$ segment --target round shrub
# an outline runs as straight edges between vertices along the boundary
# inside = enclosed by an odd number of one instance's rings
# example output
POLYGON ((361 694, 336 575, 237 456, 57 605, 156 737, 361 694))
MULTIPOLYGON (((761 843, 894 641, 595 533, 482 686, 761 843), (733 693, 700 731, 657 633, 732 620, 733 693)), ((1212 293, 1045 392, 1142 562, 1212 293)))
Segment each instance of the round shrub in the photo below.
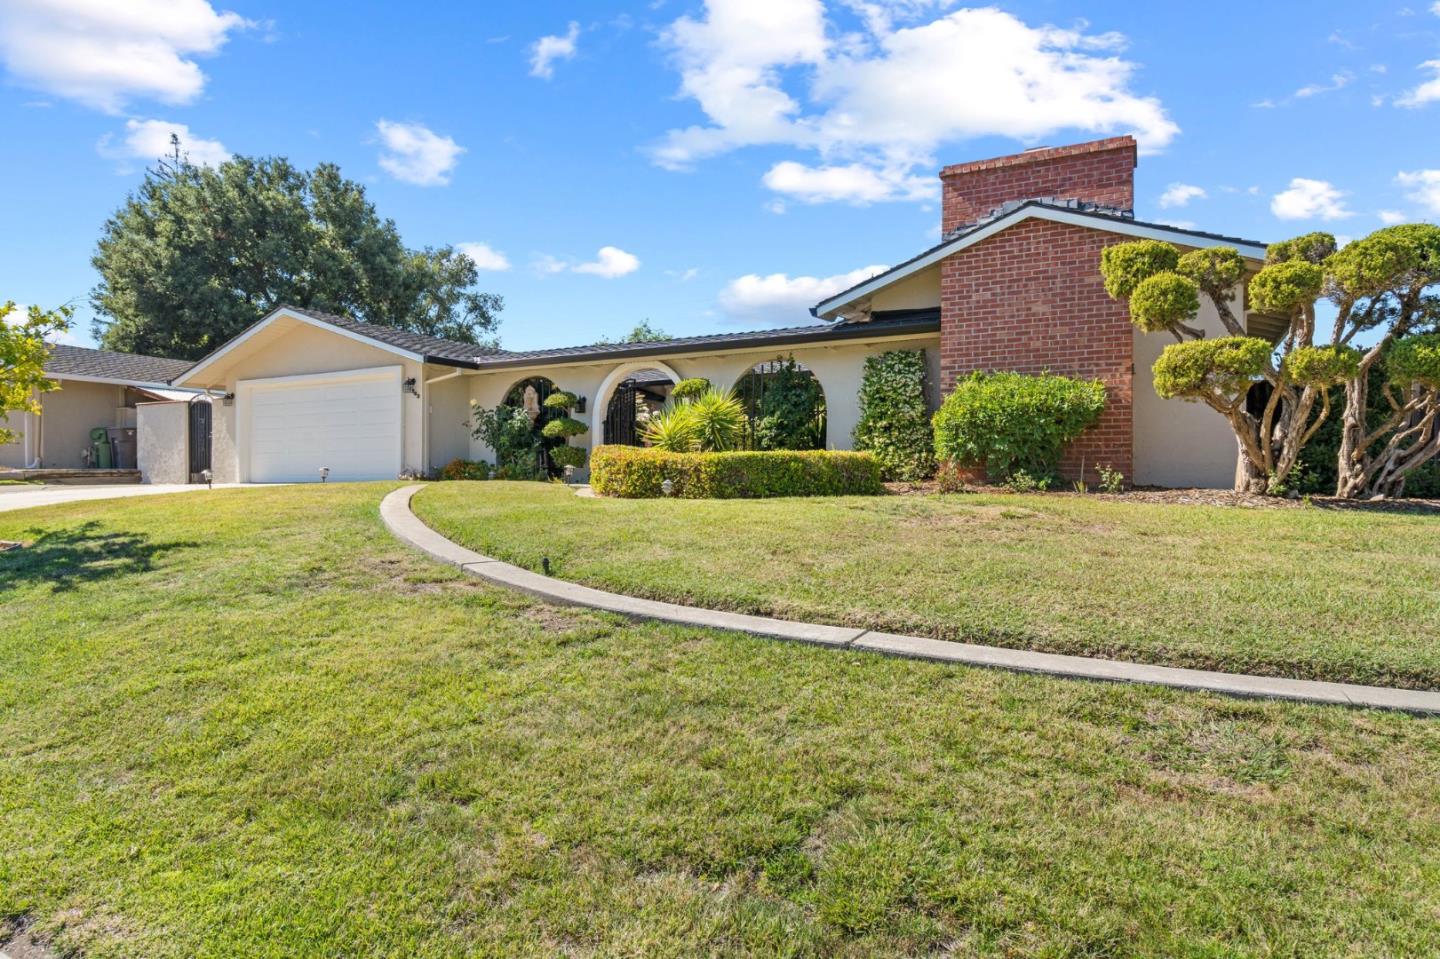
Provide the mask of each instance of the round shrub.
POLYGON ((541 430, 541 434, 548 439, 565 439, 585 433, 589 428, 587 424, 567 416, 560 416, 545 423, 541 430))
POLYGON ((1386 367, 1392 382, 1404 386, 1417 383, 1430 389, 1440 389, 1440 333, 1428 333, 1401 338, 1392 344, 1385 358, 1386 367))
POLYGON ((1101 269, 1107 293, 1114 299, 1127 299, 1141 282, 1159 273, 1172 272, 1176 269, 1180 256, 1178 249, 1169 243, 1153 240, 1141 240, 1117 244, 1103 249, 1101 256, 1101 269))
POLYGON ((1228 290, 1241 280, 1245 271, 1245 265, 1237 250, 1231 247, 1216 247, 1196 250, 1180 256, 1175 272, 1192 280, 1203 290, 1219 292, 1228 290))
POLYGON ((491 464, 481 461, 470 461, 458 458, 448 463, 439 471, 438 479, 446 481, 469 480, 488 480, 492 472, 491 464))
POLYGON ((587 456, 585 448, 563 445, 549 449, 550 460, 556 465, 562 467, 573 467, 578 469, 584 466, 587 456))
POLYGON ((1336 238, 1328 233, 1318 231, 1271 244, 1267 247, 1266 262, 1271 264, 1298 260, 1320 265, 1337 250, 1336 238))
POLYGON ((578 397, 573 393, 566 391, 557 391, 548 395, 545 399, 543 405, 549 409, 561 412, 567 412, 575 407, 578 402, 578 397))
POLYGON ((1346 297, 1358 298, 1377 296, 1393 288, 1440 283, 1440 225, 1414 223, 1383 228, 1350 243, 1330 257, 1325 264, 1335 291, 1346 297))
POLYGON ((1132 322, 1144 332, 1161 332, 1169 330, 1194 316, 1200 308, 1199 289, 1194 280, 1175 273, 1160 273, 1141 281, 1130 294, 1129 305, 1132 322))
POLYGON ((973 467, 984 467, 992 478, 1004 480, 1020 469, 1035 478, 1053 477, 1064 446, 1097 421, 1105 406, 1105 389, 1100 381, 1083 381, 1050 374, 1032 375, 1006 372, 976 373, 958 384, 942 404, 933 421, 935 453, 942 459, 973 467))
POLYGON ((700 377, 684 379, 674 386, 671 392, 671 399, 676 402, 682 402, 692 400, 707 392, 711 387, 710 380, 700 377))
POLYGON ((1230 397, 1249 387, 1268 366, 1273 347, 1267 340, 1253 337, 1224 337, 1214 339, 1194 340, 1168 346, 1154 364, 1153 370, 1155 391, 1162 398, 1194 398, 1213 391, 1230 397))
POLYGON ((1296 259, 1270 264, 1261 269, 1250 282, 1249 294, 1252 305, 1260 311, 1287 316, 1312 303, 1320 294, 1324 279, 1324 272, 1321 267, 1302 259, 1296 259))
POLYGON ((1353 347, 1338 345, 1315 347, 1296 347, 1283 361, 1283 371, 1288 379, 1302 386, 1328 387, 1348 380, 1358 373, 1361 352, 1353 347))

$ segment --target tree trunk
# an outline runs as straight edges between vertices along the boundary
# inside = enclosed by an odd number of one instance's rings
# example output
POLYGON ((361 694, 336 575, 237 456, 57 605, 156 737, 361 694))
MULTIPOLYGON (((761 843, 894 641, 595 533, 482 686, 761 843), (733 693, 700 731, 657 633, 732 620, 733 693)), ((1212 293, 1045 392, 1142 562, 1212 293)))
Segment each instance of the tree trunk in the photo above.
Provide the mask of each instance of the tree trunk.
POLYGON ((1338 455, 1336 496, 1343 498, 1358 498, 1365 492, 1365 458, 1361 446, 1367 433, 1368 367, 1362 366, 1359 374, 1345 383, 1345 404, 1342 414, 1341 442, 1338 455))
POLYGON ((1262 495, 1268 491, 1269 478, 1247 453, 1244 443, 1237 436, 1237 446, 1238 452, 1235 483, 1235 492, 1262 495))

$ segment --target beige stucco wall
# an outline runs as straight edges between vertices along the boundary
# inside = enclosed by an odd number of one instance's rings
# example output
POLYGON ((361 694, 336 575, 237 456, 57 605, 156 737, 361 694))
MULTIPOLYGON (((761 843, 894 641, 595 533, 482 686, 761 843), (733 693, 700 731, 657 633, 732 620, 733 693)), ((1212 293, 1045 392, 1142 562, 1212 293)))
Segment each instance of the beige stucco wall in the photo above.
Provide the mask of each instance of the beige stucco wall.
MULTIPOLYGON (((1154 390, 1152 367, 1165 347, 1176 342, 1171 334, 1144 334, 1137 329, 1134 334, 1134 480, 1135 484, 1174 487, 1232 488, 1237 462, 1237 447, 1233 432, 1221 415, 1203 403, 1161 399, 1154 390)), ((1212 304, 1202 298, 1203 305, 1197 324, 1211 337, 1228 335, 1212 304)), ((1238 297, 1233 309, 1240 315, 1238 297)))
MULTIPOLYGON (((466 374, 463 378, 470 403, 494 408, 516 382, 538 375, 548 376, 559 388, 587 398, 587 411, 575 417, 592 425, 590 431, 570 442, 590 448, 603 442, 601 426, 615 385, 637 371, 652 369, 672 372, 677 378, 704 377, 720 387, 732 388, 745 373, 759 363, 790 356, 814 373, 824 390, 827 412, 827 447, 834 449, 852 449, 851 434, 858 420, 858 394, 865 358, 895 349, 926 349, 932 358, 932 370, 938 361, 939 335, 932 335, 790 348, 774 348, 589 364, 466 374)), ((468 458, 493 461, 493 452, 479 440, 470 439, 468 458)))
MULTIPOLYGON (((34 417, 16 417, 20 421, 14 428, 31 431, 32 457, 35 453, 34 444, 39 443, 43 451, 42 466, 63 469, 85 467, 84 452, 90 448, 89 432, 92 428, 124 425, 126 405, 135 403, 135 394, 122 386, 62 379, 59 390, 45 392, 41 396, 42 412, 37 431, 34 417)), ((0 446, 0 465, 19 467, 29 465, 23 462, 26 446, 21 436, 16 443, 0 446)))
POLYGON ((464 376, 449 377, 454 371, 436 367, 430 378, 440 376, 448 378, 428 385, 425 392, 428 413, 429 445, 428 455, 430 469, 435 470, 456 459, 471 458, 469 386, 464 376))
POLYGON ((936 264, 875 293, 869 301, 869 307, 872 312, 899 310, 938 308, 940 304, 940 265, 936 264))
POLYGON ((9 416, 0 415, 0 429, 9 429, 15 434, 10 442, 0 442, 0 468, 22 468, 29 465, 26 461, 25 433, 31 429, 31 418, 28 414, 18 413, 9 416))
POLYGON ((189 403, 181 401, 139 403, 136 410, 138 463, 144 483, 181 484, 189 482, 189 403))

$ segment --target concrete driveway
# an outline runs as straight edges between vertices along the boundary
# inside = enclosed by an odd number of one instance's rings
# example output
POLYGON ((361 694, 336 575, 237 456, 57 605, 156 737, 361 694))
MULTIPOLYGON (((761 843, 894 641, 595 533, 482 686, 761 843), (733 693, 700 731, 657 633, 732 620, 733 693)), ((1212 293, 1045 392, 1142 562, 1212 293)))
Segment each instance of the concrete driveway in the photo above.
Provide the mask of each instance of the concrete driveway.
MULTIPOLYGON (((28 485, 0 486, 0 512, 81 501, 111 499, 202 490, 206 489, 206 485, 162 484, 147 485, 137 484, 87 486, 79 485, 60 485, 38 486, 28 485)), ((216 484, 215 488, 228 488, 247 484, 216 484)))

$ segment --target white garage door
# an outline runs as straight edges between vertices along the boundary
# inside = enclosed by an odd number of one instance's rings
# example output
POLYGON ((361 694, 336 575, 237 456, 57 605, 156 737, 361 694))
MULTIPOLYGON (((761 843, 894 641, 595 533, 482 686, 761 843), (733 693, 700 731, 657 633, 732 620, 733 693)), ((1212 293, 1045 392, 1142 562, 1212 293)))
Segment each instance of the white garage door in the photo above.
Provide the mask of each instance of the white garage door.
POLYGON ((242 464, 247 462, 249 482, 318 482, 322 466, 329 469, 329 481, 396 479, 402 467, 402 395, 400 385, 401 367, 395 366, 319 375, 240 381, 237 391, 241 437, 247 448, 241 451, 242 464))

